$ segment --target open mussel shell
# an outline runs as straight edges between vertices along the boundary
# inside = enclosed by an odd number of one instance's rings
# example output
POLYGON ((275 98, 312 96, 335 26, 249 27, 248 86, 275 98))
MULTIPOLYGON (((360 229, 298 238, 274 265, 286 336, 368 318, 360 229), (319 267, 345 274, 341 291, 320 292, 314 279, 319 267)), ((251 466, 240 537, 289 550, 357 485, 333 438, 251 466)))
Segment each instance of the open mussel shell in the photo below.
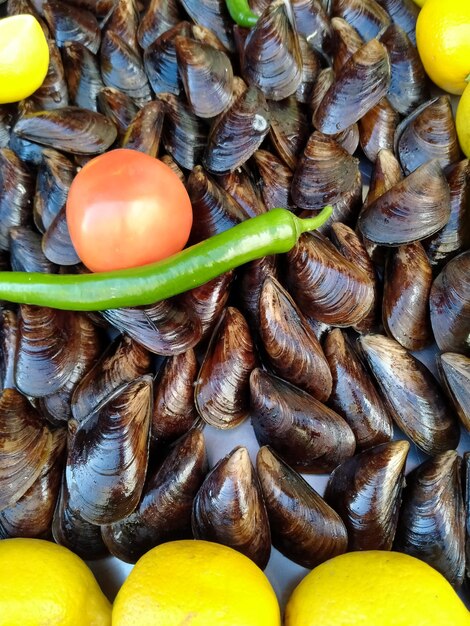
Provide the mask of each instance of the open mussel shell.
POLYGON ((415 357, 409 353, 396 340, 377 334, 370 334, 359 337, 359 344, 383 394, 387 407, 398 426, 421 449, 428 454, 436 454, 457 447, 460 436, 459 425, 439 385, 428 369, 415 357))
POLYGON ((117 127, 117 134, 119 138, 123 137, 132 121, 135 117, 139 109, 132 99, 128 95, 113 87, 103 87, 98 94, 98 109, 117 127))
POLYGON ((393 150, 395 132, 399 119, 399 115, 393 108, 387 98, 383 98, 359 120, 358 124, 361 147, 367 157, 371 162, 375 162, 379 151, 383 149, 393 150))
POLYGON ((357 31, 364 41, 368 41, 377 36, 380 31, 390 23, 390 17, 385 9, 379 3, 374 0, 331 0, 331 12, 333 17, 341 17, 353 27, 357 31))
POLYGON ((347 534, 345 525, 339 516, 299 474, 285 463, 267 446, 263 446, 258 452, 256 464, 258 474, 271 528, 272 544, 289 559, 307 568, 313 568, 327 560, 345 552, 347 548, 347 534))
POLYGON ((470 432, 470 358, 460 354, 447 352, 440 355, 438 359, 438 365, 442 380, 465 429, 470 432))
POLYGON ((233 32, 232 34, 233 22, 229 14, 224 0, 180 0, 180 3, 191 18, 198 24, 212 31, 225 47, 230 52, 234 51, 233 32))
POLYGON ((218 462, 206 477, 194 500, 192 518, 192 529, 195 538, 223 544, 235 549, 249 557, 263 570, 266 566, 270 556, 271 546, 270 527, 260 485, 246 448, 238 446, 218 462))
POLYGON ((295 93, 302 81, 302 57, 297 33, 290 21, 286 6, 283 0, 274 0, 266 9, 248 35, 242 57, 242 75, 249 84, 258 87, 269 100, 281 100, 295 93))
POLYGON ((18 137, 74 154, 98 154, 107 150, 115 141, 117 134, 116 126, 103 115, 89 110, 69 106, 59 109, 28 114, 20 118, 14 126, 14 131, 18 137))
POLYGON ((182 79, 186 95, 194 113, 199 117, 206 118, 212 118, 223 112, 229 105, 232 99, 233 83, 233 71, 229 57, 222 51, 188 37, 177 36, 175 40, 175 44, 179 71, 182 79))
POLYGON ((107 555, 108 551, 102 539, 100 526, 88 522, 81 517, 79 510, 73 509, 70 505, 70 498, 64 474, 63 476, 62 485, 58 499, 52 523, 52 534, 55 542, 69 549, 82 558, 88 560, 93 560, 101 558, 107 555))
POLYGON ((266 209, 270 210, 277 207, 283 207, 293 210, 295 207, 291 197, 291 189, 293 174, 290 168, 282 161, 273 154, 265 150, 258 150, 253 154, 253 159, 260 177, 259 184, 266 209))
POLYGON ((60 429, 51 432, 52 442, 45 459, 39 475, 33 484, 14 505, 0 511, 0 539, 18 537, 41 538, 49 538, 56 501, 59 493, 65 457, 66 429, 60 429))
POLYGON ((406 116, 429 97, 429 92, 426 74, 417 50, 404 30, 395 24, 391 24, 379 35, 378 39, 386 48, 389 56, 391 68, 391 81, 387 97, 395 111, 406 116))
POLYGON ((424 239, 441 229, 448 221, 450 214, 450 196, 449 187, 444 174, 438 160, 434 159, 425 163, 372 202, 366 205, 361 212, 358 219, 358 225, 363 235, 368 239, 379 244, 389 246, 395 246, 424 239))
POLYGON ((441 351, 460 352, 470 356, 470 282, 468 278, 470 271, 470 251, 466 251, 449 261, 434 281, 431 290, 429 303, 430 307, 432 328, 436 342, 441 351))
POLYGON ((460 476, 461 460, 456 451, 450 450, 428 460, 407 475, 398 525, 394 549, 409 554, 426 562, 448 579, 451 584, 457 587, 463 583, 465 568, 465 518, 460 476))
POLYGON ((75 175, 76 169, 73 163, 63 155, 55 150, 48 149, 43 151, 43 159, 38 168, 36 180, 36 187, 34 199, 34 222, 39 231, 43 233, 47 230, 60 210, 65 204, 70 186, 75 175))
POLYGON ((233 307, 228 307, 222 314, 215 328, 198 374, 194 390, 196 407, 198 413, 206 423, 221 429, 235 427, 247 418, 249 411, 249 375, 256 365, 256 357, 252 337, 247 323, 240 311, 233 307))
POLYGON ((203 160, 205 167, 213 173, 223 173, 231 171, 244 164, 260 146, 269 131, 270 125, 270 114, 267 102, 262 92, 256 86, 251 86, 236 97, 229 109, 219 116, 212 127, 208 138, 203 160))
POLYGON ((380 101, 387 93, 390 82, 390 64, 385 47, 375 39, 372 39, 349 58, 340 70, 333 83, 327 91, 313 115, 313 123, 316 129, 326 134, 333 135, 344 130, 357 121, 380 101))
POLYGON ((16 312, 8 309, 0 308, 0 391, 9 388, 14 388, 14 365, 17 348, 18 332, 18 322, 16 312))
POLYGON ((455 256, 462 250, 470 248, 470 161, 466 159, 446 169, 446 176, 450 190, 450 198, 451 212, 449 220, 445 226, 433 236, 422 242, 432 265, 441 265, 446 261, 455 256))
POLYGON ((48 273, 56 273, 59 269, 45 257, 41 245, 41 235, 35 231, 26 227, 14 227, 10 229, 10 263, 12 271, 18 271, 48 273))
POLYGON ((76 41, 86 46, 92 54, 96 54, 99 48, 101 38, 99 25, 95 16, 90 12, 59 0, 47 0, 43 5, 44 16, 53 34, 57 44, 60 48, 67 41, 76 41))
POLYGON ((415 109, 408 117, 403 120, 397 128, 395 138, 395 153, 397 154, 405 174, 415 171, 418 167, 432 159, 437 159, 442 168, 459 161, 461 155, 449 95, 437 97, 415 109))
POLYGON ((259 326, 258 330, 267 361, 272 369, 282 378, 303 389, 324 403, 329 397, 332 386, 332 379, 328 364, 319 342, 292 298, 275 277, 269 276, 265 279, 260 293, 259 306, 259 326))
POLYGON ((339 514, 346 526, 348 537, 348 550, 391 550, 396 531, 404 481, 405 464, 410 445, 407 441, 399 440, 377 445, 368 449, 347 460, 333 471, 329 478, 324 497, 327 503, 339 514))
POLYGON ((9 231, 11 227, 28 225, 31 221, 31 199, 34 187, 34 179, 27 165, 9 148, 0 148, 0 250, 9 251, 9 231))
POLYGON ((137 31, 138 44, 145 50, 161 35, 179 23, 183 18, 183 13, 177 0, 150 0, 140 20, 137 31))
POLYGON ((202 484, 207 472, 207 463, 204 438, 201 431, 194 429, 176 444, 155 472, 148 477, 139 506, 131 515, 113 524, 102 527, 103 540, 112 554, 123 561, 134 563, 146 552, 157 545, 165 542, 192 537, 191 522, 193 501, 202 484))
POLYGON ((198 369, 197 359, 193 349, 189 349, 185 353, 168 358, 161 371, 156 384, 151 427, 151 439, 158 444, 174 440, 188 431, 194 424, 198 418, 194 403, 194 386, 198 369))
POLYGON ((260 369, 254 369, 250 377, 250 415, 255 434, 260 445, 269 445, 279 453, 281 457, 298 471, 319 473, 331 471, 340 463, 354 454, 355 448, 354 434, 344 419, 332 410, 304 391, 279 378, 260 369))
POLYGON ((69 422, 70 435, 70 443, 66 468, 66 479, 72 508, 79 510, 82 517, 91 523, 98 524, 107 524, 119 521, 134 511, 140 500, 147 469, 149 433, 153 395, 151 376, 143 376, 121 387, 94 413, 81 423, 69 422))
POLYGON ((309 233, 301 236, 296 246, 287 254, 286 275, 288 289, 304 315, 325 323, 343 327, 358 324, 370 311, 374 298, 374 284, 366 273, 355 264, 347 260, 321 233, 309 233))
POLYGON ((433 338, 431 329, 428 302, 433 278, 431 266, 420 241, 390 249, 385 268, 382 310, 383 325, 388 335, 397 340, 401 345, 409 350, 420 350, 431 343, 433 338))
POLYGON ((163 103, 156 101, 152 101, 143 106, 138 112, 130 124, 122 140, 122 147, 139 151, 155 158, 158 154, 165 113, 163 103))
POLYGON ((416 46, 416 23, 419 11, 419 8, 413 0, 376 0, 388 13, 394 24, 395 24, 405 31, 414 46, 416 46))
POLYGON ((392 422, 380 394, 374 384, 370 375, 348 341, 344 332, 339 329, 332 329, 326 336, 324 343, 324 350, 333 378, 333 389, 327 404, 348 423, 354 434, 358 451, 392 440, 393 430, 392 422))
POLYGON ((96 364, 83 376, 73 392, 71 403, 71 408, 74 419, 79 423, 99 408, 113 392, 122 385, 148 373, 151 365, 150 353, 127 335, 117 337, 108 347, 96 364))
POLYGON ((294 96, 292 96, 281 101, 269 101, 269 108, 271 120, 270 137, 273 144, 280 157, 290 169, 294 170, 296 166, 298 158, 306 144, 309 136, 309 123, 306 112, 297 101, 294 96))
POLYGON ((26 398, 14 389, 5 389, 0 396, 0 511, 13 506, 33 485, 40 475, 43 467, 49 457, 53 443, 52 434, 41 415, 35 410, 26 398))

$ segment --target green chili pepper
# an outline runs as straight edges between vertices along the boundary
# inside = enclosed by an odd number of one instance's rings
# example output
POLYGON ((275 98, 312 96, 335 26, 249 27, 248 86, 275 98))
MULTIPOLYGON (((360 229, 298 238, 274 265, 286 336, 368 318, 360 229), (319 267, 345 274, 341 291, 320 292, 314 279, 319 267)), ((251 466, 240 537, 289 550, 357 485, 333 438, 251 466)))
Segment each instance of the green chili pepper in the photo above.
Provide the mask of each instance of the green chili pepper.
POLYGON ((176 295, 205 283, 223 273, 255 259, 265 256, 289 251, 295 244, 302 233, 313 230, 323 224, 331 215, 332 207, 328 206, 313 218, 299 219, 288 210, 278 208, 245 221, 223 232, 156 263, 126 270, 78 275, 57 275, 22 272, 0 272, 0 299, 18 303, 44 306, 66 310, 81 310, 88 311, 151 304, 176 295))
POLYGON ((254 27, 258 20, 258 16, 251 11, 247 0, 226 0, 226 5, 233 20, 239 25, 248 28, 254 27))

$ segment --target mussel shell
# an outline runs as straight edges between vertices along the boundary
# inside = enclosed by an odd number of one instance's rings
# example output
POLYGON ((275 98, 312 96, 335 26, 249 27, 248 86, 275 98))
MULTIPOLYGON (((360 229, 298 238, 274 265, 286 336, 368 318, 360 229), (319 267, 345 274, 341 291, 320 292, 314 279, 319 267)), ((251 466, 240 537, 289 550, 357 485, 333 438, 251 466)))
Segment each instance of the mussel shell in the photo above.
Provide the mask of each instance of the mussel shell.
POLYGON ((182 19, 182 12, 179 3, 175 0, 150 0, 146 8, 145 12, 141 17, 137 32, 138 43, 144 50, 150 46, 158 37, 178 24, 182 19))
POLYGON ((233 428, 246 419, 249 413, 249 375, 256 365, 256 358, 252 339, 248 325, 242 314, 235 307, 228 307, 222 314, 218 323, 214 330, 197 378, 194 391, 196 407, 199 415, 207 423, 218 428, 233 428))
POLYGON ((369 374, 349 343, 343 331, 339 329, 332 329, 326 336, 324 343, 324 352, 333 377, 333 389, 327 404, 348 423, 355 435, 357 451, 365 449, 391 440, 393 433, 393 425, 384 403, 369 374))
POLYGON ((99 25, 95 16, 89 11, 75 7, 67 2, 63 2, 59 0, 47 0, 43 5, 44 16, 53 34, 57 44, 60 48, 67 41, 77 41, 87 47, 92 54, 96 54, 100 46, 100 42, 101 38, 99 25))
POLYGON ((294 170, 296 166, 298 158, 305 146, 309 136, 309 125, 306 112, 294 97, 292 96, 280 101, 269 101, 270 120, 271 118, 270 137, 272 142, 275 147, 278 154, 290 169, 294 170))
POLYGON ((9 388, 14 388, 14 363, 17 349, 18 331, 18 324, 16 312, 8 309, 0 308, 0 391, 9 388))
POLYGON ((364 43, 364 41, 355 28, 349 24, 346 20, 340 17, 333 17, 331 20, 331 26, 333 30, 334 37, 333 64, 333 70, 337 73, 349 59, 352 55, 360 49, 364 43))
POLYGON ((409 353, 394 340, 378 334, 369 334, 361 337, 358 341, 381 390, 388 409, 394 420, 404 433, 420 448, 428 454, 436 454, 457 447, 460 436, 459 426, 437 382, 427 368, 415 357, 409 353))
POLYGON ((178 442, 155 472, 147 480, 139 506, 131 515, 116 523, 102 527, 102 535, 105 543, 114 556, 129 563, 135 563, 142 555, 155 546, 165 542, 192 537, 191 520, 193 501, 207 473, 207 463, 204 438, 200 430, 194 429, 178 442))
POLYGON ((267 276, 277 276, 277 265, 275 256, 267 256, 253 261, 241 268, 240 274, 236 284, 237 290, 237 300, 249 324, 252 333, 255 339, 258 339, 259 321, 259 303, 262 286, 267 276))
POLYGON ((82 108, 97 111, 98 105, 97 99, 100 91, 104 86, 96 57, 81 43, 72 41, 66 41, 62 48, 62 54, 70 100, 72 104, 82 108))
POLYGON ((397 25, 405 31, 413 44, 416 46, 416 23, 419 11, 419 8, 413 0, 376 0, 388 13, 393 23, 397 25))
POLYGON ((56 273, 59 269, 45 257, 41 245, 41 235, 29 228, 25 227, 14 227, 10 229, 10 262, 12 271, 18 271, 48 273, 56 273))
POLYGON ((291 4, 297 30, 314 50, 326 57, 331 53, 333 35, 331 23, 327 12, 319 0, 292 0, 291 4))
POLYGON ((43 151, 43 159, 39 166, 37 173, 35 194, 34 199, 34 222, 39 231, 43 233, 47 230, 60 210, 65 204, 70 186, 75 175, 76 169, 73 163, 63 155, 55 150, 48 149, 43 151))
POLYGON ((237 447, 225 457, 219 461, 206 477, 194 500, 192 518, 193 537, 223 544, 239 551, 253 560, 261 569, 265 568, 269 559, 271 547, 270 529, 267 514, 262 495, 260 485, 246 448, 237 447))
POLYGON ((291 189, 293 174, 291 170, 278 158, 273 154, 265 150, 260 149, 254 153, 253 158, 260 177, 259 184, 266 209, 270 210, 277 207, 284 207, 293 210, 295 206, 291 197, 291 189))
POLYGON ((355 448, 354 433, 343 418, 306 392, 275 376, 259 369, 254 369, 250 377, 250 415, 255 434, 260 445, 268 445, 278 452, 283 459, 298 471, 320 473, 331 471, 340 463, 354 454, 355 448))
POLYGON ((393 150, 394 144, 394 136, 399 119, 399 115, 392 107, 387 97, 383 99, 361 118, 358 123, 361 147, 369 160, 375 162, 379 151, 383 149, 393 150))
POLYGON ((4 148, 8 147, 10 139, 10 133, 12 122, 13 115, 9 108, 4 106, 0 106, 0 148, 4 148))
POLYGON ((119 521, 134 511, 140 500, 147 469, 149 432, 152 407, 152 377, 144 376, 120 387, 95 413, 80 423, 70 421, 71 437, 66 468, 66 479, 72 508, 79 511, 83 518, 93 524, 107 524, 119 521))
POLYGON ((456 451, 452 449, 426 461, 407 475, 398 525, 394 549, 409 554, 426 562, 448 579, 451 584, 458 587, 463 583, 465 568, 465 518, 460 476, 461 460, 456 451))
POLYGON ((137 34, 137 30, 139 19, 139 11, 135 0, 114 0, 114 6, 104 24, 104 31, 112 31, 120 37, 134 50, 138 50, 137 34))
POLYGON ((319 342, 299 309, 290 295, 274 277, 268 276, 265 280, 261 289, 259 303, 259 325, 258 330, 267 361, 277 375, 309 393, 322 402, 326 401, 331 393, 332 385, 332 379, 328 364, 319 342))
POLYGON ((340 517, 302 477, 285 463, 267 446, 263 446, 258 452, 256 464, 258 474, 271 528, 272 544, 289 559, 307 568, 312 568, 329 559, 345 552, 347 548, 347 534, 345 526, 340 517))
MULTIPOLYGON (((250 172, 246 169, 242 167, 232 172, 220 175, 215 179, 218 183, 242 208, 247 216, 252 217, 266 212, 267 208, 261 197, 259 186, 255 181, 250 172)), ((284 204, 275 206, 286 206, 284 204)), ((256 157, 257 151, 254 156, 256 157)))
POLYGON ((403 173, 399 163, 392 150, 388 149, 381 149, 377 155, 371 175, 369 184, 369 188, 364 205, 366 206, 370 205, 392 187, 403 179, 403 173))
POLYGON ((448 184, 438 160, 434 159, 425 163, 376 199, 365 206, 358 217, 358 225, 363 235, 368 239, 381 245, 394 246, 424 239, 438 231, 448 222, 450 214, 450 193, 448 184))
POLYGON ((366 450, 347 460, 333 471, 329 478, 324 497, 326 502, 338 513, 345 523, 348 534, 348 550, 391 550, 396 531, 404 481, 405 462, 410 447, 407 441, 399 440, 381 444, 366 450))
POLYGON ((9 251, 9 231, 11 227, 28 225, 31 221, 31 199, 33 192, 34 180, 32 174, 26 164, 9 148, 0 148, 0 250, 9 251))
POLYGON ((355 28, 364 41, 368 41, 377 36, 380 31, 390 23, 390 17, 386 11, 374 0, 331 0, 331 13, 333 17, 341 17, 355 28))
POLYGON ((66 266, 75 265, 81 261, 72 243, 66 217, 66 206, 64 204, 50 223, 42 239, 42 249, 45 256, 51 263, 66 266))
POLYGON ((456 410, 465 429, 470 432, 470 358, 460 354, 447 352, 440 355, 438 360, 439 372, 448 394, 451 399, 456 410))
POLYGON ((180 2, 188 14, 196 23, 205 27, 210 30, 217 36, 228 51, 234 51, 234 46, 232 28, 233 22, 229 14, 224 0, 180 0, 180 2))
POLYGON ((317 52, 310 46, 308 41, 303 37, 299 35, 299 43, 302 60, 302 76, 300 84, 295 93, 296 100, 300 103, 307 104, 310 102, 314 85, 321 68, 321 58, 319 52, 317 52))
POLYGON ((69 96, 63 62, 60 51, 53 41, 48 40, 49 54, 49 62, 48 71, 44 80, 40 87, 26 100, 32 107, 33 111, 54 109, 61 108, 69 104, 69 96))
POLYGON ((468 279, 470 270, 470 251, 466 251, 455 257, 448 262, 434 281, 431 290, 429 303, 431 315, 431 323, 436 342, 441 351, 461 352, 470 357, 470 283, 468 279))
POLYGON ((130 124, 122 140, 122 147, 139 151, 155 158, 158 154, 165 112, 163 104, 157 101, 152 101, 143 106, 138 112, 130 124))
POLYGON ((28 114, 19 119, 14 127, 14 131, 18 137, 74 154, 99 154, 108 149, 115 141, 117 134, 116 127, 108 118, 96 112, 71 106, 59 109, 28 114))
POLYGON ((129 96, 118 89, 111 87, 103 87, 98 94, 98 109, 116 126, 118 136, 123 137, 128 127, 139 110, 137 106, 129 96))

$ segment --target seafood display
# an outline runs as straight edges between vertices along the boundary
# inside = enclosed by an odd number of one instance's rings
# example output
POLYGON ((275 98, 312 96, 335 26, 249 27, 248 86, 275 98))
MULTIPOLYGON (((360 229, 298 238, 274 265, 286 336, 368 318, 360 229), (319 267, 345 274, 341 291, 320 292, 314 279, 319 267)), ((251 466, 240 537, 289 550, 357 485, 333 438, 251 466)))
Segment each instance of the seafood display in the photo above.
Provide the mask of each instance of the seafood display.
MULTIPOLYGON (((470 432, 470 164, 460 153, 449 97, 434 94, 415 49, 413 4, 399 0, 280 0, 253 2, 248 26, 235 26, 223 0, 22 1, 21 7, 39 19, 50 43, 50 68, 41 89, 16 105, 0 105, 0 266, 4 270, 90 277, 75 252, 66 226, 65 203, 74 176, 93 156, 118 147, 141 151, 168 164, 186 185, 195 217, 188 243, 200 245, 235 226, 242 238, 263 238, 264 257, 244 257, 239 238, 230 253, 243 263, 236 270, 221 263, 219 275, 185 277, 184 289, 161 291, 162 297, 138 306, 96 295, 97 306, 58 307, 0 303, 0 537, 50 538, 90 560, 109 554, 132 564, 151 547, 172 539, 193 537, 228 544, 266 568, 273 547, 297 564, 310 568, 348 550, 393 549, 420 557, 442 572, 456 588, 462 585, 469 571, 469 458, 458 456, 459 441, 470 432), (260 447, 256 457, 241 443, 211 459, 206 450, 206 434, 216 430, 233 435, 249 424, 260 447), (310 474, 328 475, 324 496, 309 486, 310 474), (326 204, 332 207, 332 218, 313 233, 315 219, 326 204), (419 450, 420 466, 407 471, 409 449, 419 450), (424 364, 423 349, 435 359, 435 369, 424 364)), ((0 2, 0 17, 16 13, 16 1, 0 2)))

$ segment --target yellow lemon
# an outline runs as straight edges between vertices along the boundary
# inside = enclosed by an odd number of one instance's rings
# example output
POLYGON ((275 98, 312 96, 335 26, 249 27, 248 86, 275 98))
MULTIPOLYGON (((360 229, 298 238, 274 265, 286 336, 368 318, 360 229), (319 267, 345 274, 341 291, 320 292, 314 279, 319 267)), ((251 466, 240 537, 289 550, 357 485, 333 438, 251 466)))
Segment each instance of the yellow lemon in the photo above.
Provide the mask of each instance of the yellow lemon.
POLYGON ((413 557, 396 552, 376 551, 347 553, 329 560, 313 570, 301 581, 292 594, 286 607, 285 626, 470 626, 470 614, 446 579, 429 565, 413 557))
POLYGON ((427 0, 418 16, 416 28, 416 37, 418 50, 425 69, 430 78, 441 88, 453 94, 461 94, 465 87, 470 76, 470 0, 427 0))
POLYGON ((0 540, 0 626, 111 626, 111 606, 99 587, 92 573, 85 563, 68 549, 50 542, 37 539, 16 539, 0 540))
POLYGON ((43 82, 48 70, 49 60, 49 50, 46 38, 38 21, 31 15, 17 15, 0 19, 0 104, 16 102, 29 96, 37 90, 43 82))
POLYGON ((467 157, 470 158, 470 83, 465 89, 459 101, 456 113, 456 128, 459 141, 462 150, 467 157))
POLYGON ((217 544, 200 540, 182 540, 163 544, 147 552, 136 564, 121 588, 114 603, 112 617, 112 626, 280 626, 280 611, 276 596, 266 576, 251 560, 233 549, 217 544))

